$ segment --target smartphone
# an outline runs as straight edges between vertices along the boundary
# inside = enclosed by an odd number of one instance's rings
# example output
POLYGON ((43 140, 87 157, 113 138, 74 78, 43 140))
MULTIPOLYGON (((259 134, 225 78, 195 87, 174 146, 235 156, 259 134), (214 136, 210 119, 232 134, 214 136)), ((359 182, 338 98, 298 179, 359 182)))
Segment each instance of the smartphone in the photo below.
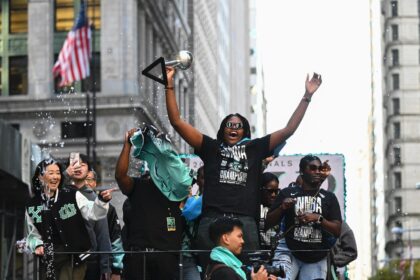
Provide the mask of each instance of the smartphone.
POLYGON ((70 152, 70 165, 79 166, 80 164, 80 155, 81 154, 77 153, 72 152, 71 154, 70 152))

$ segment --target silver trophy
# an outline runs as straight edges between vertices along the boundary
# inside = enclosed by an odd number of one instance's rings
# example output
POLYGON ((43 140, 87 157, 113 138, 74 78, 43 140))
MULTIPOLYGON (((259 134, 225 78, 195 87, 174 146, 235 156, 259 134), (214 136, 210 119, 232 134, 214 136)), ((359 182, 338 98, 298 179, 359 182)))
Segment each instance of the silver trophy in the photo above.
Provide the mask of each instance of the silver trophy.
POLYGON ((183 70, 189 69, 193 61, 193 56, 191 52, 184 50, 183 50, 179 52, 176 57, 175 60, 173 60, 165 62, 166 67, 167 66, 171 66, 183 70))
POLYGON ((166 86, 167 85, 166 66, 170 66, 184 70, 188 69, 191 65, 193 61, 193 56, 191 52, 185 50, 181 50, 176 56, 175 60, 167 61, 162 57, 161 57, 156 60, 151 64, 145 68, 142 72, 143 75, 153 80, 166 86), (160 70, 159 68, 157 72, 154 68, 160 66, 160 70))

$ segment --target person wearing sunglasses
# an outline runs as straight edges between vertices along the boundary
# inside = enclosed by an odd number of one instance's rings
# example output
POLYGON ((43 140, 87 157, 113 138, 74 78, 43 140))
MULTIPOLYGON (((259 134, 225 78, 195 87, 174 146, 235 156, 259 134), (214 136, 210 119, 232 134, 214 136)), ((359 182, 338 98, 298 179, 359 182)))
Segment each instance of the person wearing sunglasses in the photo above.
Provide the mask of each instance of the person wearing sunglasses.
POLYGON ((313 95, 322 83, 321 75, 314 73, 313 77, 307 76, 305 84, 305 93, 285 127, 261 138, 251 139, 251 131, 248 119, 237 113, 226 116, 221 123, 215 139, 203 134, 197 129, 180 117, 174 86, 175 69, 167 66, 166 71, 168 83, 165 89, 166 95, 166 105, 169 119, 172 126, 186 142, 195 149, 195 153, 203 160, 205 168, 205 191, 203 195, 203 204, 202 215, 198 231, 198 240, 203 249, 211 249, 212 244, 208 235, 208 227, 213 219, 222 216, 237 216, 244 225, 245 250, 259 250, 259 235, 256 222, 260 217, 260 188, 262 164, 263 159, 272 155, 275 148, 290 137, 297 129, 304 116, 313 95))
POLYGON ((300 176, 302 180, 302 184, 293 184, 288 187, 281 190, 269 211, 266 218, 266 226, 271 227, 279 224, 284 217, 285 231, 284 235, 287 246, 291 253, 291 265, 290 274, 287 279, 311 280, 326 279, 327 273, 327 258, 329 249, 333 246, 336 239, 340 236, 342 219, 339 203, 334 193, 320 188, 325 177, 323 173, 325 168, 318 156, 310 155, 306 155, 301 160, 299 166, 300 176))
POLYGON ((271 246, 274 241, 275 236, 278 231, 278 226, 265 230, 265 221, 267 213, 271 206, 275 200, 280 190, 279 187, 279 181, 278 177, 274 174, 269 172, 265 172, 262 176, 263 180, 262 182, 261 197, 261 209, 260 228, 259 226, 260 234, 260 245, 261 249, 267 250, 271 249, 271 246))

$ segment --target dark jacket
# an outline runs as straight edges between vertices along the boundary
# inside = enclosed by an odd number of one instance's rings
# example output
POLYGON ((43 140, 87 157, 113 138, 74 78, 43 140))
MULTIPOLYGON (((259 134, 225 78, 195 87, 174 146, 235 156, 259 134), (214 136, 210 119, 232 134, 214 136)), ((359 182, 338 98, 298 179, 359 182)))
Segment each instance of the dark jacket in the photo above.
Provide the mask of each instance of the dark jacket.
MULTIPOLYGON (((85 237, 89 235, 85 226, 85 222, 77 205, 76 198, 76 191, 65 189, 59 189, 56 201, 51 204, 49 208, 51 211, 51 217, 58 234, 57 236, 59 240, 53 240, 53 243, 58 244, 62 244, 67 251, 87 251, 91 249, 91 241, 85 237)), ((47 233, 43 230, 41 212, 44 207, 44 201, 38 196, 34 196, 27 205, 26 210, 28 215, 31 219, 26 222, 32 222, 41 236, 43 240, 47 240, 47 233)))
MULTIPOLYGON (((215 261, 211 259, 206 270, 205 278, 203 279, 208 280, 243 280, 240 275, 239 275, 231 268, 220 262, 215 261)), ((247 274, 247 279, 249 279, 248 275, 247 274)))
POLYGON ((331 268, 331 264, 335 268, 340 267, 344 267, 357 258, 358 253, 357 252, 357 247, 355 239, 353 232, 347 223, 344 220, 342 223, 340 236, 336 243, 330 251, 328 262, 329 263, 328 267, 327 280, 332 279, 331 272, 332 274, 331 268))
MULTIPOLYGON (((104 218, 96 221, 92 220, 88 221, 85 221, 85 223, 89 233, 89 237, 93 245, 94 245, 93 250, 96 251, 108 252, 112 251, 107 219, 104 218)), ((109 260, 110 256, 106 254, 101 254, 98 256, 92 255, 92 257, 98 257, 100 265, 100 274, 104 273, 111 272, 111 268, 109 265, 109 260)), ((74 185, 66 185, 66 188, 77 190, 81 192, 85 197, 91 201, 95 200, 97 196, 95 192, 87 186, 77 189, 74 185)))
POLYGON ((353 232, 347 223, 343 221, 340 236, 335 245, 331 250, 333 264, 338 267, 343 267, 345 266, 357 258, 357 247, 355 239, 353 232))

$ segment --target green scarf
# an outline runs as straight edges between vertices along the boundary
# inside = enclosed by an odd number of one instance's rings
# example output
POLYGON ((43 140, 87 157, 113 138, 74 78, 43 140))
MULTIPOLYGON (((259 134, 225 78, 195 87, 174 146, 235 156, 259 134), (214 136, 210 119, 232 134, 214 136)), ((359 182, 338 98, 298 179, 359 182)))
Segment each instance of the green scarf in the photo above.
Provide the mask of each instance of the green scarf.
POLYGON ((246 276, 245 272, 241 269, 242 263, 232 252, 225 248, 221 246, 219 246, 214 248, 211 252, 210 257, 212 260, 217 261, 223 263, 232 269, 245 280, 246 280, 246 276))

